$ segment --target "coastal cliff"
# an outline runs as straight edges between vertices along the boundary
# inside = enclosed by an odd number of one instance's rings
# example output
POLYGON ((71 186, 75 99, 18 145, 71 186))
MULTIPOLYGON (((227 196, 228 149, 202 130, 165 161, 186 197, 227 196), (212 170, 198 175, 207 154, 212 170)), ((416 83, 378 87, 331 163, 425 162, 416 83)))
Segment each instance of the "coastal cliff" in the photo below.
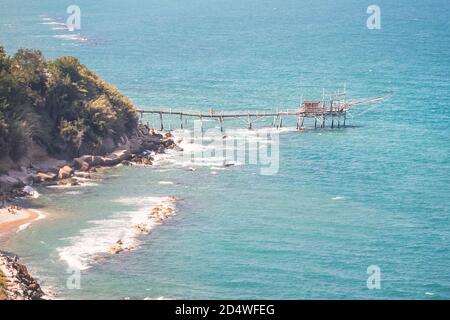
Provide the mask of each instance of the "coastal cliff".
POLYGON ((135 135, 138 127, 138 118, 133 104, 113 86, 107 83, 73 57, 61 57, 53 61, 45 60, 40 51, 21 49, 13 56, 8 56, 0 46, 0 170, 6 171, 30 165, 33 160, 47 156, 66 160, 86 154, 102 155, 112 151, 125 139, 135 135))
MULTIPOLYGON (((12 199, 19 196, 27 196, 36 191, 31 187, 37 184, 57 184, 76 185, 87 179, 100 167, 138 164, 151 165, 154 153, 162 153, 166 148, 176 148, 170 133, 161 134, 139 123, 136 110, 132 103, 115 88, 104 81, 73 57, 62 57, 52 61, 46 60, 39 51, 22 49, 12 56, 8 56, 0 46, 0 236, 8 236, 22 224, 34 221, 39 217, 37 213, 17 206, 12 199)), ((44 294, 38 283, 29 273, 25 266, 17 262, 17 257, 0 252, 0 300, 27 300, 42 299, 44 294)))
POLYGON ((111 166, 130 161, 147 164, 152 164, 147 152, 142 156, 143 151, 162 152, 166 148, 175 146, 170 137, 158 134, 139 124, 136 110, 132 103, 114 87, 103 80, 73 57, 61 57, 53 61, 46 60, 39 50, 20 49, 16 54, 9 57, 0 46, 0 201, 20 194, 24 186, 43 182, 76 183, 76 178, 87 176, 76 171, 87 172, 101 166, 111 166))

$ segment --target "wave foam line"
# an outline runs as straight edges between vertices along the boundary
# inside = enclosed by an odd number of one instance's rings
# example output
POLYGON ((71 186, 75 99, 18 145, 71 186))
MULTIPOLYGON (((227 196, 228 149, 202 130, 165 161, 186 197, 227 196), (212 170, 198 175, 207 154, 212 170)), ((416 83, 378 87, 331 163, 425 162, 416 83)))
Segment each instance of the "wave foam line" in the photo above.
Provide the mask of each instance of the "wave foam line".
POLYGON ((27 209, 27 210, 36 214, 37 214, 37 217, 31 221, 23 224, 19 226, 16 232, 17 233, 21 232, 27 229, 33 222, 47 218, 46 217, 46 215, 41 211, 33 209, 27 209))
POLYGON ((140 243, 139 236, 143 234, 147 234, 155 227, 161 224, 175 213, 175 198, 168 195, 168 197, 128 198, 118 199, 116 202, 135 207, 135 210, 119 212, 107 219, 101 220, 94 220, 89 222, 92 226, 82 230, 76 236, 69 238, 70 245, 58 249, 60 259, 68 264, 72 268, 79 270, 85 270, 89 268, 103 257, 110 255, 132 250, 138 247, 140 243))

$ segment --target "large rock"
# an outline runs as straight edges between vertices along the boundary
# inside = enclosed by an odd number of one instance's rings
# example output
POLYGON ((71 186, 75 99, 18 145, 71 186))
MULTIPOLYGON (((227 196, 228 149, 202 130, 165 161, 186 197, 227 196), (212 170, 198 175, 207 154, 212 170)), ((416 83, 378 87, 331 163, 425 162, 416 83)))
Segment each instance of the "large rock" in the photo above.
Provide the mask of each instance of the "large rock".
POLYGON ((169 148, 174 148, 175 144, 173 140, 171 139, 166 139, 168 140, 164 140, 163 143, 164 147, 169 148))
POLYGON ((111 154, 113 157, 117 157, 120 161, 120 162, 125 160, 129 160, 131 158, 131 154, 129 150, 123 149, 125 150, 119 150, 115 151, 112 153, 111 154))
POLYGON ((92 166, 93 164, 93 156, 91 155, 86 155, 82 156, 76 159, 82 162, 85 162, 89 164, 89 166, 92 166))
POLYGON ((90 155, 85 155, 75 159, 79 162, 78 163, 86 162, 87 163, 91 166, 96 166, 101 165, 101 158, 103 157, 90 155))
POLYGON ((33 175, 33 181, 39 183, 52 181, 56 179, 57 175, 53 173, 46 173, 40 172, 38 173, 33 175))
POLYGON ((27 175, 17 178, 25 185, 27 185, 32 184, 33 180, 33 178, 32 174, 27 174, 27 175))
POLYGON ((73 173, 73 169, 69 166, 65 166, 59 170, 58 177, 60 179, 66 179, 70 177, 73 173))
POLYGON ((19 179, 4 175, 2 176, 0 176, 0 191, 7 192, 11 191, 11 190, 16 188, 20 188, 24 187, 25 184, 19 179))
POLYGON ((88 163, 81 158, 75 158, 73 161, 73 167, 77 170, 84 171, 88 171, 90 166, 88 163))
POLYGON ((92 161, 91 166, 102 166, 103 164, 103 157, 99 156, 92 156, 92 161))
POLYGON ((37 171, 40 172, 52 172, 57 174, 60 171, 58 170, 67 164, 68 163, 64 160, 58 160, 50 158, 45 161, 37 162, 33 162, 31 166, 37 171))
POLYGON ((120 163, 121 163, 120 159, 116 157, 110 156, 106 156, 102 158, 103 164, 105 166, 114 166, 120 163))
POLYGON ((32 183, 33 181, 32 176, 31 174, 27 172, 26 168, 22 167, 21 166, 20 170, 11 170, 8 172, 8 176, 11 178, 10 181, 17 180, 19 180, 19 183, 17 183, 18 188, 19 187, 22 185, 27 185, 32 183))

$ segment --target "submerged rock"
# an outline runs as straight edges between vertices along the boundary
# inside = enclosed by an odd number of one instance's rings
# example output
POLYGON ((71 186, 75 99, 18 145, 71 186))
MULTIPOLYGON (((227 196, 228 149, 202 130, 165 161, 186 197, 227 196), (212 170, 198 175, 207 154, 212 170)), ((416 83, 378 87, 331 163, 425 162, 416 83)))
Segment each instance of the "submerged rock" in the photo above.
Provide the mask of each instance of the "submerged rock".
POLYGON ((118 240, 115 245, 111 247, 108 251, 111 254, 117 254, 124 251, 126 249, 123 247, 123 243, 122 240, 118 240))

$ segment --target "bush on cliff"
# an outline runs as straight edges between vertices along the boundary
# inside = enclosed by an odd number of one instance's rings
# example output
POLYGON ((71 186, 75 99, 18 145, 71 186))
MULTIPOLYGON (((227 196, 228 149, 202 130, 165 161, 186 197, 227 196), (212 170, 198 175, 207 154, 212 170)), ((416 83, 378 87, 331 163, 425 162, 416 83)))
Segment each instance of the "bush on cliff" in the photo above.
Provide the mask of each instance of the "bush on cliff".
POLYGON ((130 136, 135 132, 138 122, 136 113, 132 103, 115 88, 104 81, 73 57, 63 57, 48 62, 38 50, 19 49, 13 56, 8 56, 2 47, 0 47, 0 158, 6 158, 17 161, 26 155, 31 144, 37 144, 45 149, 49 155, 61 158, 70 158, 86 153, 97 153, 106 140, 116 145, 122 136, 130 136))
POLYGON ((7 288, 7 281, 6 277, 3 272, 4 271, 0 270, 0 300, 7 300, 8 298, 5 292, 5 291, 7 288))

